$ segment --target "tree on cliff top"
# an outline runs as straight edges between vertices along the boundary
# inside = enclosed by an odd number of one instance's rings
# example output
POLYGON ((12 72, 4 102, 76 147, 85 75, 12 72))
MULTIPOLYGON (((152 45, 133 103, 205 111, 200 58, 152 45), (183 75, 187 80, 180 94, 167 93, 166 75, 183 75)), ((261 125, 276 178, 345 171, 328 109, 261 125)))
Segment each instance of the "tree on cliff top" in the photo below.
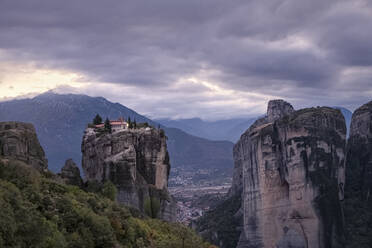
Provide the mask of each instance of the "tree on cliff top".
POLYGON ((103 123, 102 122, 102 118, 98 113, 93 120, 93 124, 96 125, 103 123))
POLYGON ((106 118, 104 125, 104 130, 110 133, 112 132, 112 129, 111 124, 108 118, 106 118))
POLYGON ((130 117, 128 117, 128 122, 127 120, 128 124, 128 128, 130 129, 133 128, 133 125, 130 117))

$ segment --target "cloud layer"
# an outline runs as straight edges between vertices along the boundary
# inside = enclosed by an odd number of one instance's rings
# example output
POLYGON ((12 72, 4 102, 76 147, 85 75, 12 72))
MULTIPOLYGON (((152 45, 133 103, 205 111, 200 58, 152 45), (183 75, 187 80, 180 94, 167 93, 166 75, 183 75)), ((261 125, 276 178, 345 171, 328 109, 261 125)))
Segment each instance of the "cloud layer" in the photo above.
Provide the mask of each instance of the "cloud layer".
MULTIPOLYGON (((209 119, 224 118, 262 113, 265 107, 261 105, 270 98, 281 97, 293 102, 296 107, 315 105, 337 105, 354 108, 371 99, 372 89, 372 6, 370 1, 316 0, 312 1, 284 0, 261 0, 245 1, 201 0, 177 1, 172 0, 146 1, 112 1, 90 0, 81 1, 1 0, 0 5, 0 65, 5 63, 32 64, 37 69, 68 71, 82 75, 78 81, 85 84, 77 90, 83 93, 105 96, 154 117, 188 117, 199 116, 209 119)), ((11 87, 22 87, 22 82, 15 82, 11 87)))

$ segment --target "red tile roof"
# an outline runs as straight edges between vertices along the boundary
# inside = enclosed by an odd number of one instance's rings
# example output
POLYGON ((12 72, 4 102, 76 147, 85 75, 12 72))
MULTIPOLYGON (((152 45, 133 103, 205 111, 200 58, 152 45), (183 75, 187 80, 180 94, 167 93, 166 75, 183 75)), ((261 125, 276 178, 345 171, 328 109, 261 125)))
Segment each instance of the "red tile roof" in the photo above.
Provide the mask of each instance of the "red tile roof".
MULTIPOLYGON (((122 117, 120 118, 118 119, 120 120, 110 120, 111 127, 112 126, 116 126, 127 125, 127 121, 126 123, 122 117)), ((103 123, 101 124, 95 125, 96 128, 100 128, 105 126, 104 125, 103 123)))

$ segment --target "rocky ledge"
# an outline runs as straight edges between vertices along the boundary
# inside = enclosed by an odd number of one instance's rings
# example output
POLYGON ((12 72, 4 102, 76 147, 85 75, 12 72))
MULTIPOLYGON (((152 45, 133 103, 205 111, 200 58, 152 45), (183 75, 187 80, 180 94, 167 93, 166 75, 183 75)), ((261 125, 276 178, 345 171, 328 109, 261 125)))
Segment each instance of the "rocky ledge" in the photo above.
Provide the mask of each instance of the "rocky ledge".
POLYGON ((163 219, 169 221, 174 221, 176 216, 176 204, 168 192, 167 186, 170 169, 169 157, 166 142, 166 137, 163 130, 148 127, 139 129, 125 129, 121 131, 110 133, 104 132, 90 128, 85 131, 82 143, 82 166, 87 180, 102 182, 109 180, 118 188, 117 201, 132 206, 151 216, 163 219))

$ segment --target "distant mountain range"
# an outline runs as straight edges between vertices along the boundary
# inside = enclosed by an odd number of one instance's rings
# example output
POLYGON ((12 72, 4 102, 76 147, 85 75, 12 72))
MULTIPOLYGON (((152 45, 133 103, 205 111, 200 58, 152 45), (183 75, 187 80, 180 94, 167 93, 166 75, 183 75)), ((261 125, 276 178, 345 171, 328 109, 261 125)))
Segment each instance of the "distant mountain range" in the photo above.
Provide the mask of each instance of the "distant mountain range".
MULTIPOLYGON (((53 171, 59 171, 67 158, 72 158, 79 166, 81 162, 81 142, 84 129, 97 113, 106 118, 116 119, 121 116, 128 117, 139 122, 147 122, 156 127, 160 124, 168 136, 168 147, 172 166, 182 168, 209 168, 224 169, 232 172, 233 164, 232 154, 233 142, 237 141, 242 133, 253 123, 256 118, 240 118, 216 121, 204 121, 198 118, 173 120, 167 119, 161 119, 154 121, 118 103, 113 103, 102 97, 92 97, 84 95, 68 94, 56 94, 52 92, 48 92, 33 98, 0 102, 0 121, 20 121, 34 123, 40 141, 46 152, 49 163, 49 168, 53 171)), ((345 108, 335 107, 340 109, 345 116, 347 127, 349 128, 352 113, 345 108)))
POLYGON ((344 116, 346 124, 347 130, 347 137, 349 134, 350 125, 351 123, 352 113, 351 111, 347 109, 342 107, 334 106, 333 108, 339 109, 342 113, 344 116))
MULTIPOLYGON (((170 119, 160 119, 154 120, 165 126, 170 127, 178 128, 184 131, 193 135, 212 140, 227 140, 233 142, 237 142, 241 136, 255 120, 259 118, 259 116, 255 118, 238 118, 225 120, 211 121, 205 121, 199 118, 183 119, 178 119, 174 120, 170 119)), ((347 129, 349 129, 350 124, 351 120, 352 112, 345 108, 336 106, 335 108, 340 109, 344 116, 346 121, 347 129)))
POLYGON ((168 119, 157 119, 156 121, 160 123, 165 126, 170 127, 178 128, 184 131, 193 135, 212 140, 227 140, 235 143, 239 139, 241 135, 257 118, 237 118, 225 120, 211 121, 205 121, 199 118, 193 118, 191 119, 178 119, 174 120, 168 119))
MULTIPOLYGON (((49 168, 53 171, 59 171, 67 158, 71 158, 80 165, 81 161, 81 143, 83 132, 87 125, 97 113, 106 118, 115 119, 122 116, 140 122, 147 122, 157 128, 159 124, 118 103, 113 103, 102 97, 92 97, 84 95, 68 94, 56 94, 52 92, 48 92, 30 99, 14 100, 4 102, 0 102, 0 121, 20 121, 34 123, 40 141, 46 152, 47 157, 49 161, 49 168)), ((168 140, 168 148, 172 167, 193 168, 217 168, 232 171, 233 166, 232 153, 233 143, 229 141, 213 141, 191 135, 177 128, 170 128, 162 126, 165 130, 168 140)))

